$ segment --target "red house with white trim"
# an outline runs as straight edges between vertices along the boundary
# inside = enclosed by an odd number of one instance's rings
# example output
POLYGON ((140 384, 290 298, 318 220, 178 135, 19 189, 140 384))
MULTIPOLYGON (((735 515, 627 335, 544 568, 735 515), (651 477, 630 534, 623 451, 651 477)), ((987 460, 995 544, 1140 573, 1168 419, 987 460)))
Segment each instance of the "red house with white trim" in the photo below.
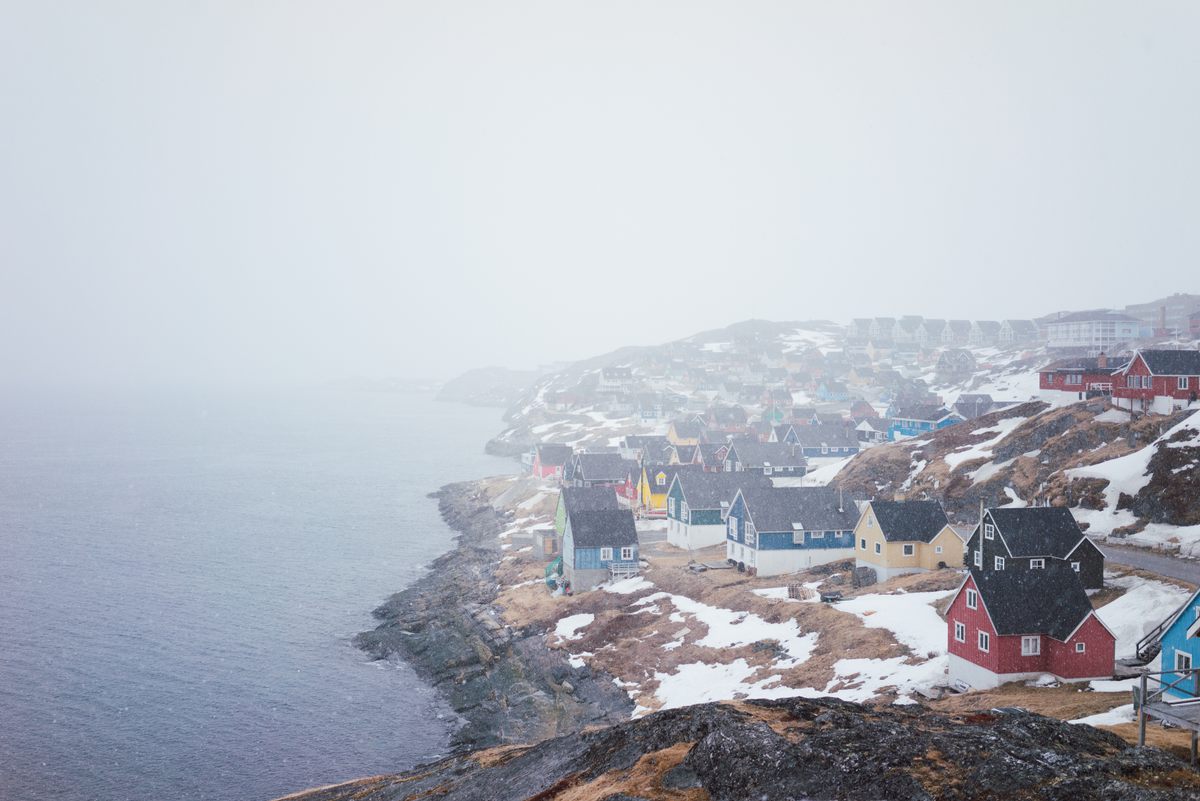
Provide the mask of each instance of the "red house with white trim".
POLYGON ((1116 636, 1098 618, 1076 573, 1068 566, 1055 560, 1038 570, 985 572, 972 568, 953 598, 946 615, 949 659, 949 677, 954 683, 977 689, 993 688, 1007 682, 1026 680, 1048 673, 1063 681, 1080 681, 1111 678, 1114 672, 1116 636))
POLYGON ((1114 377, 1113 404, 1131 411, 1146 411, 1165 415, 1184 407, 1200 398, 1200 350, 1137 350, 1128 365, 1114 377))
POLYGON ((1039 395, 1049 400, 1079 401, 1092 397, 1112 394, 1114 389, 1114 375, 1124 368, 1125 360, 1111 360, 1102 353, 1096 358, 1080 357, 1059 360, 1047 365, 1039 370, 1039 395))
POLYGON ((550 443, 540 443, 535 446, 532 467, 532 474, 539 478, 562 479, 565 465, 572 459, 573 450, 570 446, 550 443))

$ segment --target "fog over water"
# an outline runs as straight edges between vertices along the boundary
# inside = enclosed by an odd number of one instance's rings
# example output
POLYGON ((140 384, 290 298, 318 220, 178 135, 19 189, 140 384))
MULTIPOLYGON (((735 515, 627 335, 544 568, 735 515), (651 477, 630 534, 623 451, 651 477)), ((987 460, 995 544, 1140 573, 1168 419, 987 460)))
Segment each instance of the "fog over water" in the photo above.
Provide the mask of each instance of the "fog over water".
POLYGON ((1149 299, 1185 286, 1196 269, 1200 123, 1200 5, 1187 2, 1114 3, 516 2, 64 2, 0 3, 0 273, 0 374, 6 384, 249 382, 404 373, 443 377, 482 363, 522 366, 674 338, 750 317, 782 319, 888 314, 1006 318, 1149 299))

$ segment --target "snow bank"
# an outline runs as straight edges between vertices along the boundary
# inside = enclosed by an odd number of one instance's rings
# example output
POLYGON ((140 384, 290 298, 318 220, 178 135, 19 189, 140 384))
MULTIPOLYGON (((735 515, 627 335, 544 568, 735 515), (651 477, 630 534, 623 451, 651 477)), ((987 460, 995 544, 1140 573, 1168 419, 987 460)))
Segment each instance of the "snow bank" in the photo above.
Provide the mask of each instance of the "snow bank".
POLYGON ((634 576, 613 583, 602 585, 602 589, 606 592, 617 594, 626 595, 631 594, 646 589, 653 588, 653 583, 646 579, 640 576, 634 576))
POLYGON ((555 634, 562 640, 575 640, 580 639, 583 635, 577 632, 594 622, 595 615, 590 613, 582 613, 561 618, 557 623, 555 630, 555 634))
POLYGON ((1095 726, 1114 725, 1131 722, 1135 719, 1133 703, 1130 703, 1105 712, 1069 721, 1074 724, 1083 724, 1095 726))
POLYGON ((866 627, 887 629, 901 643, 922 657, 931 654, 945 654, 947 642, 947 630, 945 622, 930 604, 943 599, 952 594, 952 590, 945 591, 893 594, 878 594, 864 595, 834 604, 836 609, 854 614, 860 618, 866 627))
POLYGON ((1106 583, 1128 589, 1125 594, 1096 611, 1097 616, 1117 637, 1115 654, 1118 659, 1133 656, 1136 650, 1136 644, 1142 637, 1185 602, 1192 595, 1188 591, 1174 585, 1135 576, 1123 576, 1118 578, 1108 579, 1106 583))
POLYGON ((842 659, 834 664, 835 677, 822 694, 860 703, 871 700, 882 691, 892 687, 899 696, 907 696, 923 688, 928 688, 945 682, 949 657, 941 656, 937 658, 913 664, 907 663, 907 657, 897 657, 886 659, 842 659), (833 691, 838 684, 846 685, 833 691))
POLYGON ((706 702, 746 698, 782 698, 803 694, 798 690, 777 684, 780 676, 772 675, 757 682, 751 682, 749 678, 758 671, 758 667, 751 666, 743 659, 738 659, 726 664, 712 664, 701 662, 679 665, 675 672, 670 674, 657 672, 654 677, 659 683, 655 696, 662 703, 661 709, 670 709, 706 702))
POLYGON ((980 430, 971 433, 977 435, 995 434, 989 439, 957 450, 942 456, 943 460, 951 470, 968 461, 992 456, 993 448, 1029 418, 1023 417, 1011 417, 996 422, 980 430))

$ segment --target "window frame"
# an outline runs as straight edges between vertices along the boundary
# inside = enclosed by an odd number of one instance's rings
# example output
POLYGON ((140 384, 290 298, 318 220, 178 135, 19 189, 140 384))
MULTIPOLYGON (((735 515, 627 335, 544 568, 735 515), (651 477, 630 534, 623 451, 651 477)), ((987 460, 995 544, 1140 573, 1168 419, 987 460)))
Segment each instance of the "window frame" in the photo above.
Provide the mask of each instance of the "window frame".
POLYGON ((1077 573, 1081 572, 1081 563, 1078 561, 1071 561, 1070 565, 1073 571, 1077 573))
POLYGON ((974 551, 973 561, 976 568, 982 569, 982 551, 978 549, 974 551))
POLYGON ((1041 637, 1037 635, 1023 635, 1021 639, 1021 657, 1041 656, 1041 637))
POLYGON ((881 543, 877 541, 874 544, 874 553, 878 555, 881 554, 882 550, 881 543))
POLYGON ((988 540, 993 540, 995 535, 995 529, 994 524, 988 523, 984 525, 984 538, 988 540))
POLYGON ((978 594, 976 590, 972 589, 967 589, 966 594, 966 605, 968 609, 977 610, 978 608, 978 594))
POLYGON ((1177 390, 1188 390, 1190 383, 1190 379, 1186 376, 1177 376, 1177 390))
POLYGON ((1005 557, 998 555, 994 557, 994 570, 999 571, 1005 570, 1005 557))
POLYGON ((611 547, 604 546, 600 548, 600 562, 609 561, 613 561, 613 548, 611 547))
POLYGON ((1030 569, 1045 569, 1045 558, 1030 558, 1030 569))
POLYGON ((631 546, 623 546, 620 551, 621 557, 621 561, 632 561, 634 558, 634 548, 631 546))
POLYGON ((1178 649, 1175 651, 1174 668, 1173 672, 1178 673, 1188 672, 1194 669, 1194 663, 1192 659, 1192 655, 1188 652, 1183 650, 1178 649), (1186 661, 1186 666, 1181 665, 1181 660, 1186 661))
POLYGON ((1086 642, 1077 642, 1075 645, 1075 653, 1086 653, 1086 642))
POLYGON ((867 542, 866 538, 860 538, 860 549, 865 551, 868 549, 867 542))
POLYGON ((954 640, 961 643, 965 643, 966 639, 966 625, 959 621, 954 621, 954 640))
POLYGON ((990 634, 985 631, 981 630, 977 632, 977 647, 979 651, 986 653, 990 653, 990 634))
POLYGON ((903 556, 907 557, 915 555, 915 545, 910 543, 902 544, 902 552, 903 556))

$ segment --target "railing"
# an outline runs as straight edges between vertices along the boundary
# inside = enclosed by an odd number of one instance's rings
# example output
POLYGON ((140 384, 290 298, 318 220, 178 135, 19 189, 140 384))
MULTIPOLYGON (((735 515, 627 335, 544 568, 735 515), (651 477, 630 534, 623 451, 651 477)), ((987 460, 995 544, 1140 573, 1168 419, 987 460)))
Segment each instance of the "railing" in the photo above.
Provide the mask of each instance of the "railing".
POLYGON ((1196 764, 1196 729, 1200 728, 1200 717, 1193 721, 1194 716, 1187 716, 1187 712, 1193 712, 1200 703, 1200 668, 1190 668, 1185 670, 1166 671, 1155 673, 1145 673, 1140 676, 1139 686, 1133 689, 1133 704, 1138 717, 1139 733, 1138 746, 1145 746, 1146 725, 1149 716, 1154 716, 1176 725, 1183 724, 1193 729, 1192 746, 1192 765, 1196 764), (1169 691, 1173 691, 1176 696, 1172 701, 1165 695, 1169 691), (1173 681, 1167 682, 1163 677, 1178 677, 1173 681))
MULTIPOLYGON (((1138 642, 1136 648, 1136 657, 1144 663, 1154 658, 1161 650, 1161 636, 1169 626, 1177 617, 1181 607, 1168 616, 1138 642)), ((1184 602, 1183 606, 1187 606, 1188 602, 1184 602)))
POLYGON ((638 575, 640 571, 640 564, 636 561, 614 562, 610 563, 609 567, 611 579, 618 580, 628 578, 638 575))

